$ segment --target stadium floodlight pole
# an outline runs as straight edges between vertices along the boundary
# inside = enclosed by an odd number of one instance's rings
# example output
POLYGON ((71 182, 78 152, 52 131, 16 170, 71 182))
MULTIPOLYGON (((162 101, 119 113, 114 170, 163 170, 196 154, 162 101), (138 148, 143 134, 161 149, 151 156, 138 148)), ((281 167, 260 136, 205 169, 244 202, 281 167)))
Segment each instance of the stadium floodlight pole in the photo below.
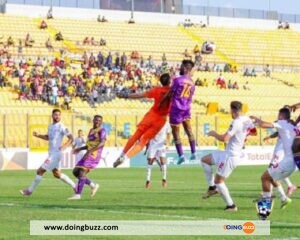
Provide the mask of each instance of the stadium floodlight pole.
POLYGON ((207 0, 207 26, 209 26, 209 10, 210 4, 210 0, 207 0))
POLYGON ((133 20, 134 16, 134 0, 131 0, 131 17, 133 20))
POLYGON ((271 10, 271 0, 269 0, 269 13, 271 10))

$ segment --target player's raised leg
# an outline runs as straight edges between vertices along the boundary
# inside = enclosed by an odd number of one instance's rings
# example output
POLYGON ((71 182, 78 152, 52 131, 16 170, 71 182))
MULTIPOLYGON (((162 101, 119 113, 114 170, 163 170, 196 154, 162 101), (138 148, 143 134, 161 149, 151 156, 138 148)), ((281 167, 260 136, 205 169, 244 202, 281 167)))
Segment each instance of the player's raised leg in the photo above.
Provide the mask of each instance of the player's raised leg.
POLYGON ((59 169, 56 168, 52 170, 53 176, 72 187, 72 188, 75 192, 76 185, 66 174, 62 173, 59 169))
POLYGON ((183 124, 182 122, 185 132, 187 135, 189 139, 189 142, 191 151, 191 155, 190 160, 195 160, 196 158, 196 143, 194 135, 192 131, 192 129, 190 119, 187 119, 183 121, 183 124))
POLYGON ((160 156, 160 161, 162 176, 162 186, 163 188, 167 187, 167 160, 165 156, 161 157, 160 156))
POLYGON ((154 160, 156 159, 154 158, 149 158, 148 156, 147 163, 147 168, 146 177, 146 181, 145 188, 148 189, 151 187, 151 174, 154 160))
POLYGON ((207 192, 203 195, 203 199, 209 198, 209 197, 218 193, 217 188, 214 182, 214 175, 212 167, 212 165, 214 165, 213 157, 212 154, 208 154, 201 159, 201 163, 203 170, 204 171, 208 186, 208 188, 207 192))
POLYGON ((69 198, 69 200, 76 200, 81 199, 81 194, 83 190, 85 184, 91 187, 91 196, 93 197, 97 191, 99 187, 99 185, 94 183, 86 176, 89 171, 88 169, 79 167, 75 167, 73 170, 74 177, 75 176, 78 180, 77 186, 76 188, 75 195, 69 198))
POLYGON ((180 125, 173 125, 171 124, 173 138, 174 138, 175 145, 177 153, 179 157, 179 158, 177 162, 178 165, 183 164, 181 163, 185 162, 185 155, 184 157, 183 149, 180 137, 180 125))
POLYGON ((37 170, 35 178, 29 187, 25 189, 21 190, 20 189, 20 193, 24 196, 30 196, 41 181, 43 176, 46 171, 46 170, 41 167, 38 169, 37 170))

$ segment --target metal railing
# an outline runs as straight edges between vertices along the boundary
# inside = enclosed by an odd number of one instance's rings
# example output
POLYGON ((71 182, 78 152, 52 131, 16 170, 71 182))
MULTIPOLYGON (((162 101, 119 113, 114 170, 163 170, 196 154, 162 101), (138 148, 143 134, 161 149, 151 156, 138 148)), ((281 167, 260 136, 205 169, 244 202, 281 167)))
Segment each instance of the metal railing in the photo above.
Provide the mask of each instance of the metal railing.
MULTIPOLYGON (((51 123, 51 118, 49 115, 13 114, 2 114, 0 117, 0 147, 8 148, 15 147, 27 147, 33 149, 47 149, 47 142, 37 138, 33 137, 32 132, 36 131, 42 134, 46 134, 48 125, 51 123)), ((106 129, 107 135, 107 142, 106 146, 124 146, 129 137, 134 133, 136 126, 143 116, 142 114, 129 115, 103 115, 104 121, 103 127, 106 129)), ((192 127, 196 140, 198 146, 220 146, 221 143, 212 138, 207 136, 207 134, 211 129, 221 133, 226 132, 231 121, 230 116, 213 116, 194 114, 192 118, 192 127)), ((77 130, 82 129, 86 136, 89 130, 92 126, 92 116, 77 115, 62 113, 62 121, 67 128, 73 133, 74 137, 77 135, 77 130)), ((274 131, 271 129, 259 129, 257 136, 251 136, 247 141, 247 145, 264 145, 263 138, 274 131)), ((187 136, 183 133, 183 128, 181 134, 184 146, 189 145, 187 136)), ((270 121, 275 120, 270 118, 266 119, 270 121)), ((268 145, 271 143, 265 143, 268 145)))
POLYGON ((270 19, 282 21, 287 21, 291 23, 300 23, 300 14, 283 14, 276 11, 272 11, 249 9, 217 7, 205 6, 198 6, 182 5, 182 2, 178 0, 174 0, 174 5, 175 11, 172 10, 172 5, 168 2, 152 0, 89 0, 19 0, 8 0, 7 3, 47 6, 52 6, 50 5, 61 7, 87 8, 98 9, 121 10, 130 11, 159 12, 165 12, 169 13, 174 12, 181 14, 201 15, 208 16, 213 16, 237 18, 264 19, 270 19))

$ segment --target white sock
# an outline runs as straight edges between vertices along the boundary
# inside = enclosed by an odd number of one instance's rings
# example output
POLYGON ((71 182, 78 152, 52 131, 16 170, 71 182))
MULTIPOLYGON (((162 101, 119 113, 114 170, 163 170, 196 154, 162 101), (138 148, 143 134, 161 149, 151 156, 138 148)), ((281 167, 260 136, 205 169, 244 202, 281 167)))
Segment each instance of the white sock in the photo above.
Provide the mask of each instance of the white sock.
POLYGON ((293 185, 289 178, 287 177, 286 179, 285 177, 283 181, 287 184, 288 187, 293 187, 293 185))
POLYGON ((60 180, 69 185, 73 188, 77 187, 76 186, 76 184, 66 175, 62 173, 61 172, 60 180))
POLYGON ((227 206, 232 206, 234 204, 232 199, 229 193, 229 191, 227 187, 224 182, 223 183, 217 184, 216 185, 218 190, 222 197, 225 202, 226 202, 227 206))
POLYGON ((149 181, 150 181, 151 177, 151 175, 152 165, 149 165, 148 163, 147 168, 147 175, 146 180, 149 181))
POLYGON ((92 188, 96 187, 95 186, 95 182, 94 184, 91 180, 91 183, 88 185, 92 188))
POLYGON ((27 189, 31 192, 35 191, 34 190, 40 182, 42 180, 42 176, 38 175, 36 175, 36 176, 30 187, 27 189))
POLYGON ((280 197, 281 201, 285 201, 287 198, 287 197, 282 186, 280 185, 277 187, 276 188, 277 190, 280 195, 280 197))
POLYGON ((168 165, 164 164, 160 167, 162 167, 162 177, 165 181, 167 177, 167 166, 168 165))
POLYGON ((271 192, 263 192, 263 198, 271 198, 271 192))
POLYGON ((212 166, 207 164, 208 163, 201 162, 201 164, 205 173, 206 179, 209 186, 213 186, 215 185, 214 182, 214 176, 212 168, 212 166))

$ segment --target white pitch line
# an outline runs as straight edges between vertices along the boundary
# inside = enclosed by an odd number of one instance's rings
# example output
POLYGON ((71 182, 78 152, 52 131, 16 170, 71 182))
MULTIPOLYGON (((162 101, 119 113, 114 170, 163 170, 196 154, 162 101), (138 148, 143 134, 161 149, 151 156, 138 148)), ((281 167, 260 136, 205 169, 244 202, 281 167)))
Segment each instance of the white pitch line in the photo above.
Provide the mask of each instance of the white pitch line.
MULTIPOLYGON (((149 213, 145 212, 119 211, 113 210, 95 209, 75 208, 71 208, 55 207, 51 209, 54 209, 59 210, 74 211, 78 211, 99 212, 103 212, 121 214, 122 214, 143 215, 161 217, 169 217, 167 218, 173 217, 183 219, 205 220, 210 221, 235 221, 235 219, 231 219, 213 218, 209 218, 205 219, 186 215, 177 215, 161 214, 149 213)), ((272 225, 276 225, 291 226, 300 227, 300 226, 299 222, 282 222, 272 221, 271 219, 271 227, 272 225)), ((12 207, 13 206, 18 207, 22 207, 26 206, 21 204, 7 203, 0 203, 0 206, 8 206, 12 207)), ((41 205, 36 205, 32 204, 31 207, 41 207, 41 205)))
MULTIPOLYGON (((143 212, 124 211, 109 210, 99 209, 95 209, 77 208, 68 208, 58 207, 54 207, 50 209, 59 210, 64 210, 68 211, 69 210, 73 211, 98 212, 104 212, 111 213, 124 214, 143 215, 153 216, 166 217, 171 217, 189 219, 195 219, 200 220, 198 219, 200 218, 191 216, 183 215, 174 215, 162 214, 158 214, 143 212)), ((9 203, 0 203, 0 206, 8 206, 23 207, 27 207, 28 205, 17 204, 9 203)), ((29 208, 32 207, 41 207, 41 205, 37 205, 31 204, 29 208)))

